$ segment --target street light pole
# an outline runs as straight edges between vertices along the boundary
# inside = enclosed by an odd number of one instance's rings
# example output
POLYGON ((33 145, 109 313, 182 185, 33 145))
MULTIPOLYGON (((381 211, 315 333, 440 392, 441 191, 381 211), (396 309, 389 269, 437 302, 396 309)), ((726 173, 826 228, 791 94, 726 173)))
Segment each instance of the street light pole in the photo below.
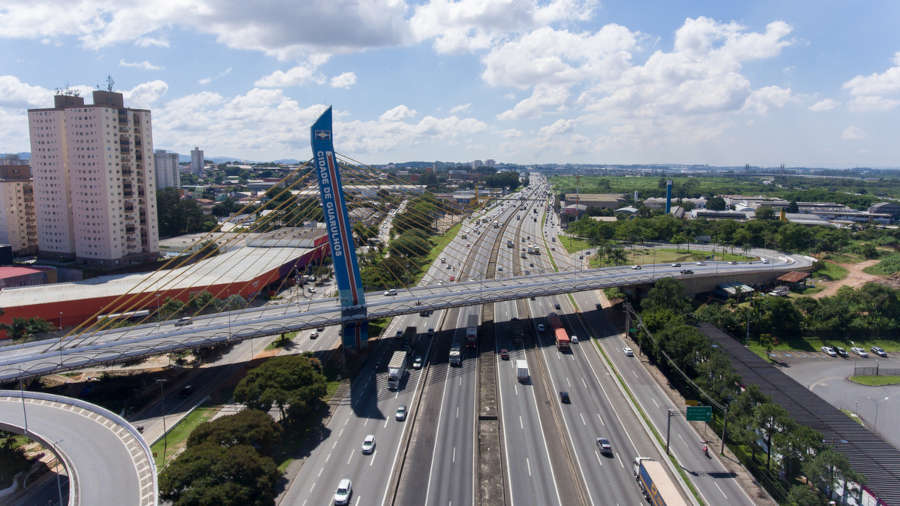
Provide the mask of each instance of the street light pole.
POLYGON ((62 321, 63 313, 61 310, 59 313, 59 317, 58 330, 62 331, 62 321))
POLYGON ((162 462, 162 467, 165 467, 166 462, 167 444, 167 433, 166 422, 165 413, 166 415, 165 406, 164 385, 168 379, 163 378, 159 378, 155 381, 160 385, 161 391, 161 407, 164 435, 163 433, 164 447, 162 462))

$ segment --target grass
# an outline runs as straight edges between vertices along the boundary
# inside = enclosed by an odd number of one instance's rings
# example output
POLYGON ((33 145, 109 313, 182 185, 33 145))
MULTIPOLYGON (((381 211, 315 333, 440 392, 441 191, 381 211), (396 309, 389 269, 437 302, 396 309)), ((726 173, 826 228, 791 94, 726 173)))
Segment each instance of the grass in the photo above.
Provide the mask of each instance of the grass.
POLYGON ((848 273, 847 269, 833 262, 820 262, 818 265, 822 266, 814 272, 816 275, 827 279, 833 281, 844 279, 848 273))
POLYGON ((183 449, 190 434, 196 427, 212 418, 220 407, 199 407, 193 411, 172 428, 164 439, 162 438, 151 446, 158 472, 161 472, 167 463, 173 461, 179 452, 183 449), (162 463, 164 445, 166 449, 166 462, 162 463))
POLYGON ((859 424, 864 426, 864 424, 858 415, 849 410, 841 408, 840 411, 859 424))
POLYGON ((900 271, 900 254, 894 253, 884 257, 878 264, 867 267, 863 271, 869 274, 887 276, 900 271))
POLYGON ((444 234, 431 239, 433 244, 429 254, 425 257, 413 284, 417 284, 424 276, 430 267, 441 254, 446 247, 457 235, 461 229, 463 222, 461 221, 447 230, 444 234))
POLYGON ((295 331, 286 333, 284 339, 280 337, 272 342, 266 346, 265 350, 271 350, 279 348, 284 347, 290 343, 298 333, 295 331))
POLYGON ((560 243, 569 253, 573 253, 587 249, 591 247, 590 243, 587 240, 574 238, 568 236, 560 235, 558 237, 560 243))
POLYGON ((23 436, 5 432, 0 432, 0 444, 6 445, 7 440, 11 442, 10 449, 0 449, 0 489, 10 486, 15 475, 20 472, 30 469, 31 463, 19 450, 24 445, 31 443, 31 440, 23 436))
POLYGON ((839 252, 837 253, 830 253, 825 256, 825 259, 830 260, 833 262, 843 264, 852 264, 861 262, 867 260, 862 256, 857 254, 846 252, 839 252))
POLYGON ((797 292, 789 292, 788 297, 796 297, 809 296, 823 291, 826 288, 822 286, 818 286, 814 287, 808 287, 801 291, 797 292))
POLYGON ((856 383, 869 386, 883 386, 900 384, 900 376, 851 376, 847 379, 856 383))

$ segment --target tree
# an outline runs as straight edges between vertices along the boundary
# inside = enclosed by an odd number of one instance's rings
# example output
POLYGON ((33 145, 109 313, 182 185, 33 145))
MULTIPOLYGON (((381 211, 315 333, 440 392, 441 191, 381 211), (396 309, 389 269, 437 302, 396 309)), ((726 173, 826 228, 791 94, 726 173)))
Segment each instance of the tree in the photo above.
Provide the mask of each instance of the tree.
POLYGON ((249 445, 238 445, 227 447, 206 443, 188 448, 163 470, 159 479, 160 498, 179 506, 232 505, 251 505, 255 506, 274 505, 275 487, 281 475, 272 459, 261 455, 249 445))
POLYGON ((766 402, 756 406, 754 413, 754 422, 767 446, 767 458, 766 467, 770 469, 771 456, 773 448, 773 443, 776 434, 780 434, 787 430, 790 420, 786 410, 779 405, 773 402, 766 402))
POLYGON ((267 413, 252 409, 245 409, 235 414, 222 417, 212 421, 203 423, 196 427, 191 433, 187 442, 187 448, 209 443, 224 447, 231 447, 239 445, 247 445, 251 446, 264 455, 270 455, 274 447, 280 440, 282 433, 282 429, 267 413))
POLYGON ((761 206, 755 210, 755 218, 759 220, 773 220, 775 217, 775 213, 773 208, 769 206, 761 206))
POLYGON ((710 210, 719 210, 717 211, 725 210, 727 206, 725 201, 722 197, 716 196, 708 198, 706 204, 706 208, 710 210))
POLYGON ((824 501, 820 494, 818 494, 816 490, 806 485, 799 484, 792 486, 785 500, 785 504, 788 506, 818 506, 823 505, 824 501))
POLYGON ((840 479, 863 483, 865 478, 853 470, 844 455, 837 452, 829 447, 824 447, 814 457, 805 463, 802 468, 805 476, 816 488, 825 493, 826 497, 830 497, 836 479, 840 479))
POLYGON ((326 378, 322 373, 319 363, 308 357, 300 355, 272 357, 250 371, 238 384, 234 392, 235 400, 245 404, 250 408, 268 412, 273 405, 278 407, 284 417, 297 420, 313 412, 321 406, 321 398, 326 394, 326 378))
POLYGON ((25 318, 15 317, 11 324, 0 324, 0 329, 5 330, 11 339, 18 340, 28 340, 34 336, 52 330, 53 326, 46 320, 37 317, 25 318))
POLYGON ((691 305, 684 293, 684 288, 681 282, 672 278, 665 278, 657 281, 649 291, 647 296, 641 303, 642 310, 652 310, 658 308, 664 308, 672 310, 677 314, 686 314, 691 312, 691 305))
POLYGON ((209 291, 205 290, 192 296, 189 301, 189 306, 192 311, 198 311, 209 306, 215 298, 209 291))
POLYGON ((762 333, 759 337, 759 342, 761 346, 763 346, 766 351, 768 357, 771 353, 774 348, 775 344, 775 337, 768 333, 762 333))
POLYGON ((786 214, 787 213, 799 213, 799 208, 796 200, 792 200, 789 204, 785 209, 786 214))

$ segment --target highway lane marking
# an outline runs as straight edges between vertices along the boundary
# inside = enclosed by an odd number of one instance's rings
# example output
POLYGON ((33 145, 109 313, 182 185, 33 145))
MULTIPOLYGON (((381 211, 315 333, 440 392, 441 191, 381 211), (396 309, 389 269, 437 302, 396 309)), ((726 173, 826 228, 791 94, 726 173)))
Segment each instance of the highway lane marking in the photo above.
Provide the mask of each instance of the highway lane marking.
POLYGON ((623 470, 625 467, 619 455, 617 454, 616 456, 619 463, 623 470))
POLYGON ((330 459, 332 452, 330 452, 326 455, 325 461, 326 463, 330 459))
POLYGON ((324 470, 324 468, 320 468, 318 473, 317 477, 321 477, 322 474, 324 470))
POLYGON ((455 445, 452 450, 452 463, 455 463, 456 449, 455 445))
POLYGON ((457 406, 456 411, 456 418, 459 418, 459 406, 457 406))
POLYGON ((356 505, 357 506, 358 506, 360 502, 361 498, 361 496, 357 496, 356 503, 355 501, 356 505))
POLYGON ((386 428, 388 424, 389 420, 389 418, 386 418, 383 427, 386 428))
POLYGON ((681 434, 682 433, 676 433, 679 438, 683 441, 686 446, 687 444, 687 442, 681 434))
POLYGON ((601 424, 601 425, 605 425, 605 424, 602 417, 598 412, 597 415, 597 416, 601 424))
POLYGON ((571 384, 569 379, 570 378, 566 377, 566 381, 567 385, 571 388, 571 384))
POLYGON ((369 463, 370 468, 373 465, 375 458, 377 454, 377 450, 376 449, 373 453, 369 463))
POLYGON ((585 389, 587 390, 588 388, 588 386, 584 378, 581 378, 583 384, 585 389))
POLYGON ((660 408, 660 406, 658 402, 657 402, 655 398, 651 397, 651 400, 657 408, 660 408))
POLYGON ((352 458, 354 454, 352 451, 349 457, 348 458, 347 463, 349 466, 350 462, 351 464, 352 458))
POLYGON ((714 481, 713 483, 723 496, 727 499, 728 496, 727 496, 718 484, 718 483, 714 481))
POLYGON ((527 456, 526 458, 526 462, 529 476, 531 477, 532 475, 532 471, 530 463, 530 460, 527 456))
POLYGON ((332 446, 332 449, 335 449, 338 443, 338 442, 336 439, 332 446))
POLYGON ((523 419, 521 415, 519 415, 520 426, 520 430, 521 429, 525 430, 524 429, 523 419))
POLYGON ((584 426, 585 424, 586 426, 586 421, 584 415, 583 417, 583 413, 579 412, 579 415, 584 426))
POLYGON ((603 463, 601 458, 597 450, 594 450, 594 452, 600 466, 603 466, 603 463))

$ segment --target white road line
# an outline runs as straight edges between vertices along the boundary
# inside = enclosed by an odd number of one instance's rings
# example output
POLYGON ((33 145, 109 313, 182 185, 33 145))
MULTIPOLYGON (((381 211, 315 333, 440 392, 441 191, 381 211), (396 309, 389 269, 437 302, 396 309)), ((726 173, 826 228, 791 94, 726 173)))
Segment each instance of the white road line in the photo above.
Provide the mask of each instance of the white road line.
POLYGON ((461 387, 462 383, 461 380, 461 376, 459 376, 458 382, 458 386, 459 384, 461 387))
POLYGON ((452 450, 452 463, 455 463, 456 449, 455 445, 452 450))
POLYGON ((619 455, 617 454, 616 456, 618 461, 619 461, 621 467, 622 467, 623 470, 625 467, 619 455))
POLYGON ((566 377, 566 381, 567 385, 571 388, 571 384, 569 379, 570 378, 566 377))
POLYGON ((676 433, 679 438, 687 445, 687 441, 684 438, 681 433, 676 433))
POLYGON ((517 397, 518 395, 518 390, 517 385, 514 384, 514 392, 517 397))
POLYGON ((532 476, 532 472, 530 462, 530 460, 527 456, 526 459, 526 463, 528 471, 529 476, 532 476))
POLYGON ((350 418, 349 417, 345 419, 344 426, 346 426, 349 422, 350 418))
POLYGON ((361 498, 361 496, 357 496, 357 498, 355 502, 356 506, 359 506, 361 498))
POLYGON ((579 412, 579 417, 580 415, 581 420, 583 423, 583 425, 586 425, 586 421, 584 415, 583 417, 583 413, 579 412))
MULTIPOLYGON (((364 423, 364 426, 368 426, 367 425, 371 420, 371 418, 367 417, 364 423)), ((349 418, 348 419, 349 421, 349 418)))
POLYGON ((332 450, 335 449, 338 443, 338 442, 336 439, 334 443, 332 446, 332 450))
POLYGON ((584 378, 581 378, 583 384, 585 389, 587 390, 588 388, 588 386, 584 378))
POLYGON ((324 470, 324 468, 320 468, 318 473, 317 477, 321 477, 322 474, 324 470))
POLYGON ((456 411, 456 418, 459 418, 459 406, 457 406, 456 411))
POLYGON ((601 424, 601 425, 605 425, 605 424, 600 414, 598 413, 597 412, 597 416, 601 424))
POLYGON ((386 428, 388 424, 389 420, 389 418, 386 418, 383 427, 386 428))
POLYGON ((658 402, 657 402, 655 398, 651 397, 651 400, 658 409, 660 408, 660 406, 658 402))
POLYGON ((376 449, 373 453, 371 458, 370 459, 369 466, 371 467, 373 464, 375 460, 375 458, 377 454, 377 450, 376 449))
POLYGON ((399 389, 395 394, 395 399, 398 398, 399 394, 399 389))
POLYGON ((519 417, 520 425, 520 429, 524 429, 523 419, 521 415, 519 417))
POLYGON ((350 462, 351 464, 352 458, 354 454, 352 451, 349 457, 348 458, 347 463, 349 466, 350 462))
POLYGON ((714 481, 713 483, 723 496, 727 499, 728 496, 727 496, 718 484, 718 483, 714 481))
POLYGON ((438 425, 435 434, 435 441, 432 453, 432 459, 429 471, 428 481, 426 485, 426 497, 425 504, 430 504, 428 499, 431 491, 432 476, 434 468, 434 461, 438 451, 437 452, 439 441, 440 429, 442 418, 442 412, 444 404, 443 401, 445 397, 447 386, 449 382, 449 373, 450 369, 448 364, 447 369, 448 374, 445 378, 444 387, 442 391, 438 420, 438 425))
POLYGON ((603 464, 602 459, 596 449, 594 452, 598 462, 601 467, 603 464))

